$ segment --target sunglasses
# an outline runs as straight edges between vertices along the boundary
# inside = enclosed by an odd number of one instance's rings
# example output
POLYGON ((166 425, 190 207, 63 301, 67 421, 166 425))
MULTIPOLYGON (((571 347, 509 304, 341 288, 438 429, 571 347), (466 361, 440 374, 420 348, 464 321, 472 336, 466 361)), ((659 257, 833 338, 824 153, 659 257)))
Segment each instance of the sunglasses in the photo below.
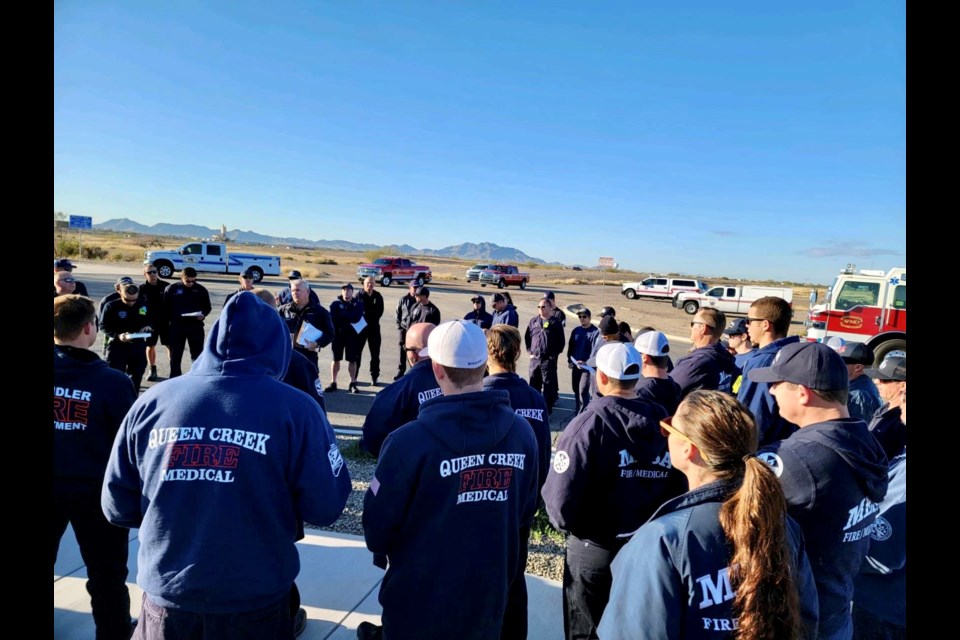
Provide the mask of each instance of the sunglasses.
POLYGON ((60 282, 67 283, 74 283, 76 279, 72 278, 64 278, 60 280, 60 282))
POLYGON ((246 275, 241 275, 241 278, 246 279, 252 279, 252 276, 246 275))
POLYGON ((184 284, 192 284, 196 282, 198 280, 194 279, 186 279, 182 282, 184 282, 184 284))
POLYGON ((551 307, 547 306, 539 306, 536 308, 541 309, 548 309, 551 307))
POLYGON ((407 352, 419 352, 420 350, 420 348, 410 347, 405 347, 404 351, 405 350, 407 352))
POLYGON ((154 275, 158 274, 158 271, 156 270, 149 270, 145 272, 148 275, 154 275))
POLYGON ((749 324, 755 322, 761 322, 765 320, 766 319, 758 318, 753 318, 747 317, 745 321, 749 324))
POLYGON ((698 445, 688 436, 674 427, 672 424, 672 416, 660 421, 660 430, 663 437, 668 438, 671 433, 697 447, 701 457, 708 463, 712 462, 709 458, 699 445, 698 445))
POLYGON ((703 325, 709 327, 710 329, 714 329, 715 327, 704 322, 700 321, 692 321, 690 322, 690 326, 691 328, 697 325, 703 325))

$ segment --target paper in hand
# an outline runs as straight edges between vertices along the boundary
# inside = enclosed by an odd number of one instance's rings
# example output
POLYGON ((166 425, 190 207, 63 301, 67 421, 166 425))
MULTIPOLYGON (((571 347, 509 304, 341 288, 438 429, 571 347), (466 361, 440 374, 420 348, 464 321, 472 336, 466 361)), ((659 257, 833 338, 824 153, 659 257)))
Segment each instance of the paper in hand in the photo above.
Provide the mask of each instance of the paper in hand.
POLYGON ((307 341, 311 342, 318 343, 323 334, 322 330, 318 329, 308 322, 304 322, 296 342, 302 346, 307 347, 307 341))

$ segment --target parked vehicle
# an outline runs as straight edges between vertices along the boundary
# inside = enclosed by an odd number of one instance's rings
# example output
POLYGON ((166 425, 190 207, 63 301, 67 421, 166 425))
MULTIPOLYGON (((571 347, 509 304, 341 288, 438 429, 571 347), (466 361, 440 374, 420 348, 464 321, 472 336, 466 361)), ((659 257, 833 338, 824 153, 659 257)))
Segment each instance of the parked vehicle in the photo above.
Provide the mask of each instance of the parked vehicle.
POLYGON ((159 277, 170 278, 175 272, 180 271, 185 267, 192 267, 199 272, 238 274, 249 268, 253 273, 255 282, 260 282, 264 275, 281 275, 281 257, 244 253, 228 253, 224 243, 202 241, 187 243, 175 250, 145 251, 145 260, 152 262, 156 265, 159 277))
POLYGON ((474 282, 479 281, 480 272, 494 266, 490 264, 477 264, 472 267, 466 270, 466 278, 467 282, 474 282))
POLYGON ((793 296, 793 287, 749 286, 726 286, 715 286, 703 293, 682 292, 675 297, 673 304, 676 308, 681 308, 687 313, 693 315, 702 307, 713 308, 730 314, 747 314, 752 303, 761 297, 772 296, 781 298, 792 304, 793 296))
POLYGON ((395 282, 406 282, 413 281, 418 287, 432 280, 432 273, 430 267, 416 264, 409 259, 396 257, 383 257, 377 259, 373 262, 359 265, 357 269, 357 278, 362 282, 365 277, 372 276, 375 281, 386 287, 395 282))
POLYGON ((874 351, 876 363, 880 363, 884 357, 893 352, 906 355, 906 274, 905 267, 894 268, 886 272, 879 270, 866 270, 856 271, 855 265, 848 264, 840 273, 827 291, 823 302, 817 305, 813 295, 808 319, 805 323, 808 341, 825 341, 837 335, 845 340, 866 343, 874 351))
POLYGON ((640 282, 624 283, 621 292, 626 298, 631 300, 642 297, 672 301, 680 292, 703 293, 708 289, 708 285, 700 280, 685 278, 677 278, 662 276, 651 276, 640 282))
POLYGON ((518 286, 522 289, 525 289, 530 278, 529 273, 519 271, 517 267, 512 265, 490 265, 488 269, 481 271, 479 278, 482 287, 488 284, 495 284, 498 288, 502 289, 508 286, 518 286))

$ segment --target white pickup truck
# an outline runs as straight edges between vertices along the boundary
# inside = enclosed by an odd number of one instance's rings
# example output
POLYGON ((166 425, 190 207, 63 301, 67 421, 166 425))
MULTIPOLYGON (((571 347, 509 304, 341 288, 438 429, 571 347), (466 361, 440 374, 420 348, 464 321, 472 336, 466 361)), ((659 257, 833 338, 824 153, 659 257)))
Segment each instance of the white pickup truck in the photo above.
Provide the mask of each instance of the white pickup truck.
POLYGON ((199 272, 206 272, 232 274, 239 274, 248 269, 252 270, 254 282, 258 282, 266 275, 280 275, 281 257, 242 253, 227 253, 225 243, 200 241, 187 243, 173 251, 145 251, 145 260, 155 263, 160 277, 169 278, 177 271, 181 271, 185 267, 192 267, 199 272))
POLYGON ((748 286, 737 286, 724 285, 713 287, 702 293, 681 292, 674 300, 673 305, 677 308, 681 308, 689 314, 693 315, 702 307, 714 308, 726 313, 747 314, 752 303, 760 298, 768 296, 780 297, 792 305, 793 289, 789 287, 748 286))

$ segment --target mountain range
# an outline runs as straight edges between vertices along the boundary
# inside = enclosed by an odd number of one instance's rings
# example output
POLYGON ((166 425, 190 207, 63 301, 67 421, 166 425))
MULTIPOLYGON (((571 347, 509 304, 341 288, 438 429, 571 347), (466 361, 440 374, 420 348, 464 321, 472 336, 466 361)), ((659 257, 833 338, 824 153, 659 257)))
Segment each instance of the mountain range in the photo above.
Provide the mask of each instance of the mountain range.
MULTIPOLYGON (((309 240, 300 238, 268 236, 251 231, 235 229, 225 232, 226 240, 233 243, 249 244, 281 245, 294 247, 354 251, 366 251, 384 248, 403 254, 458 258, 469 260, 523 264, 529 262, 562 266, 561 263, 547 263, 541 259, 529 256, 519 249, 503 247, 490 242, 457 244, 439 249, 417 248, 405 244, 382 247, 374 244, 353 242, 342 240, 309 240)), ((198 225, 161 223, 147 226, 126 218, 110 220, 94 225, 94 229, 122 232, 171 236, 190 238, 210 238, 220 234, 219 230, 198 225)))

